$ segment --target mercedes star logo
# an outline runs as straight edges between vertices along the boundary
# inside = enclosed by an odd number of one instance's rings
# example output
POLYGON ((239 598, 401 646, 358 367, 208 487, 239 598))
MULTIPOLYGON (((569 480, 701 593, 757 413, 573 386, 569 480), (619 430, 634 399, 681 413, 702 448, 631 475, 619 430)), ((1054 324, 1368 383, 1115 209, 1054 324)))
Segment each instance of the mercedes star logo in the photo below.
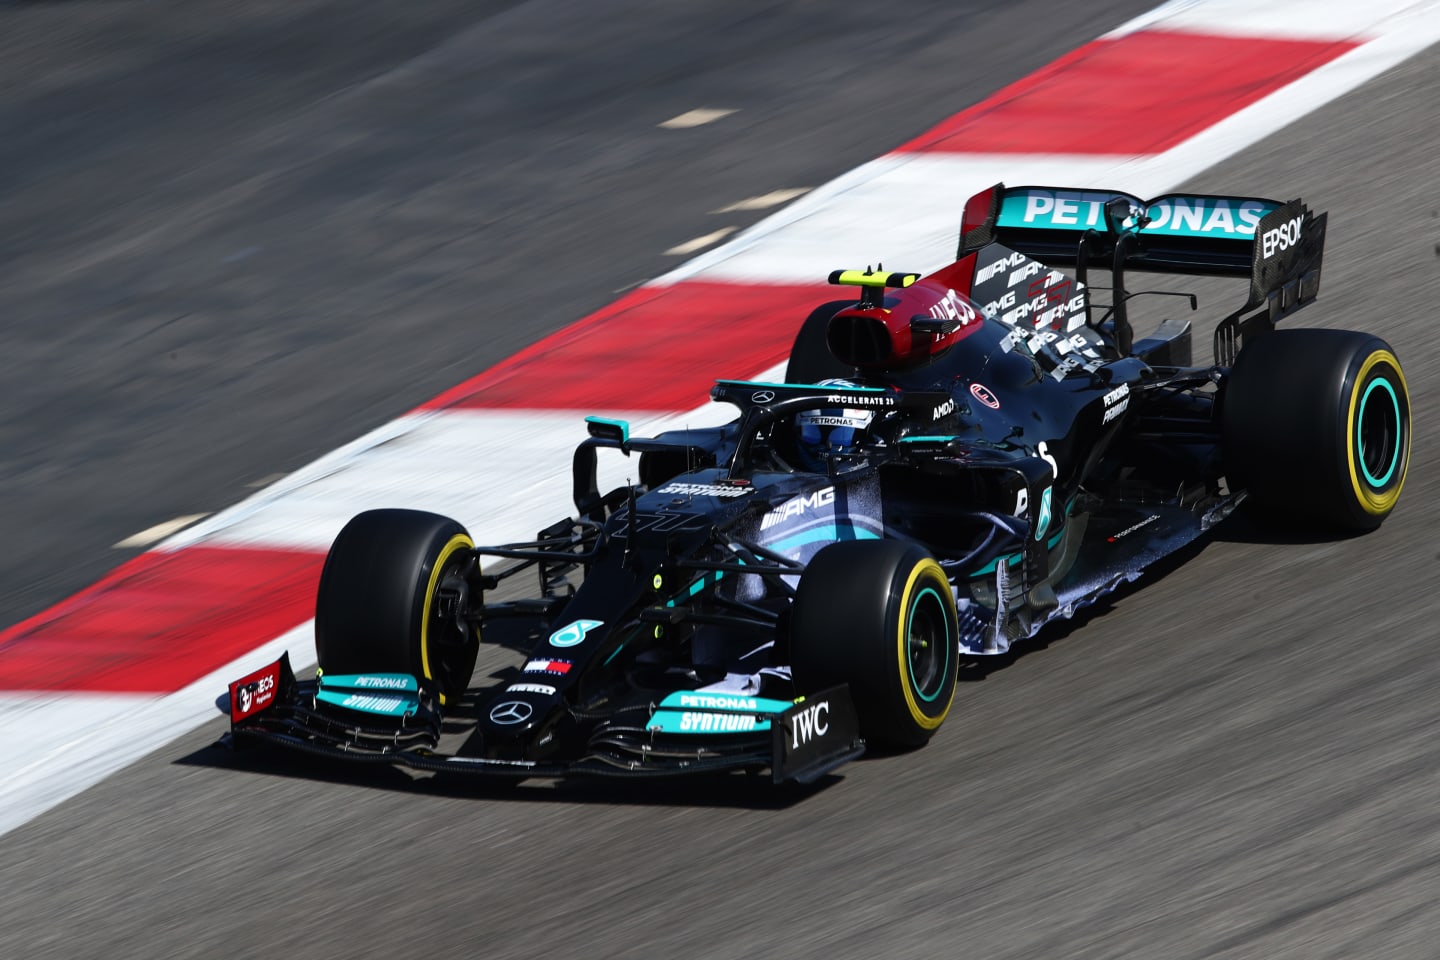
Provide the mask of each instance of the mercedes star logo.
POLYGON ((489 713, 490 720, 495 723, 507 725, 523 723, 530 718, 533 712, 533 707, 528 702, 511 700, 496 704, 489 713))
POLYGON ((773 402, 776 397, 775 392, 770 390, 761 390, 754 392, 750 398, 753 403, 760 404, 767 404, 773 402))

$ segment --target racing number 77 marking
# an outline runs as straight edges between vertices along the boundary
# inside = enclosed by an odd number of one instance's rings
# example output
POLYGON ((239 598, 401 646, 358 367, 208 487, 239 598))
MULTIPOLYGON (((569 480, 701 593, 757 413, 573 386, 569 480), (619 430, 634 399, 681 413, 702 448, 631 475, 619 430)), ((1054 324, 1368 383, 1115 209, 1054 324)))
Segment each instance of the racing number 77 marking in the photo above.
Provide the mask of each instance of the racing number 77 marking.
MULTIPOLYGON (((1052 518, 1053 483, 1058 477, 1058 463, 1048 450, 1048 441, 1041 441, 1037 448, 1037 454, 1051 469, 1051 483, 1047 484, 1042 492, 1038 517, 1035 524, 1034 539, 1041 539, 1048 529, 1052 518)), ((1014 516, 1024 518, 1028 516, 1029 500, 1029 491, 1027 485, 1021 487, 1017 494, 1014 516)))
POLYGON ((1052 517, 1052 504, 1053 480, 1058 478, 1058 462, 1049 454, 1047 442, 1041 441, 1037 448, 1038 456, 1049 465, 1052 473, 1052 483, 1047 485, 1042 494, 1039 514, 1034 535, 1035 539, 1041 539, 1047 531, 1052 517))

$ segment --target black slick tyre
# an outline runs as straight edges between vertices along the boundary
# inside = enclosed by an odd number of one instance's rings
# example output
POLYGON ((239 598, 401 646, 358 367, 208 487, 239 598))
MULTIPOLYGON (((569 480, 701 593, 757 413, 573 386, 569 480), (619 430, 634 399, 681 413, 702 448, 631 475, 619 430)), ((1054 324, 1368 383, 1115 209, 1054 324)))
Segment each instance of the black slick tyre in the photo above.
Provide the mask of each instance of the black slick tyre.
POLYGON ((853 375, 855 369, 837 360, 830 350, 827 341, 828 326, 831 317, 844 308, 854 306, 854 301, 834 301, 822 305, 813 310, 802 325, 793 344, 785 375, 785 383, 814 384, 830 379, 845 378, 853 375))
POLYGON ((1222 447, 1230 488, 1247 490, 1252 513, 1287 525, 1325 530, 1362 531, 1377 528, 1397 503, 1409 466, 1411 434, 1410 401, 1405 376, 1391 347, 1380 338, 1361 332, 1318 329, 1274 330, 1242 348, 1224 389, 1222 404, 1222 447))
POLYGON ((466 574, 474 568, 472 539, 460 524, 443 516, 412 510, 387 509, 363 512, 346 524, 332 545, 323 568, 317 596, 315 624, 318 663, 323 672, 334 674, 398 672, 411 674, 437 690, 442 704, 457 700, 469 683, 478 651, 479 627, 463 618, 470 588, 466 574))
POLYGON ((846 682, 854 699, 863 736, 873 744, 894 749, 921 746, 940 728, 953 702, 958 668, 958 623, 952 590, 939 564, 918 547, 896 541, 841 541, 821 549, 803 572, 791 610, 790 635, 792 670, 797 690, 804 694, 846 682))

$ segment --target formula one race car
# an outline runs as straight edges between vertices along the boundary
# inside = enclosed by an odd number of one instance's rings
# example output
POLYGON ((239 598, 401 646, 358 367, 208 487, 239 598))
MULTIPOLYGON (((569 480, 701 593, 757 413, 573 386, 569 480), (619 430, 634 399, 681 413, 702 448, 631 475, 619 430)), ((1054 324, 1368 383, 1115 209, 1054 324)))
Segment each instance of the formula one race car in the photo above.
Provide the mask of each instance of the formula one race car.
POLYGON ((1261 520, 1347 532, 1377 527, 1396 505, 1409 464, 1410 409, 1405 377, 1390 346, 1370 334, 1324 329, 1275 330, 1276 323, 1317 297, 1327 219, 1298 202, 1176 194, 1146 202, 1123 193, 995 185, 966 204, 956 261, 928 276, 878 270, 835 272, 830 282, 859 287, 859 298, 822 305, 799 328, 784 384, 718 380, 711 395, 739 412, 728 425, 633 438, 626 423, 593 416, 574 457, 574 514, 527 542, 478 548, 458 522, 428 513, 388 509, 359 514, 339 533, 323 569, 316 608, 317 679, 298 681, 285 659, 231 684, 232 736, 347 759, 515 778, 577 774, 652 775, 743 769, 806 782, 877 745, 898 749, 924 744, 950 713, 961 659, 1000 654, 1192 542, 1246 501, 1261 520), (1166 320, 1140 340, 1133 333, 1128 270, 1249 277, 1249 298, 1215 326, 1213 363, 1192 363, 1190 322, 1166 320), (482 632, 502 625, 529 620, 523 667, 489 690, 468 690, 482 632), (638 455, 638 483, 603 493, 597 486, 597 450, 638 455), (503 600, 519 572, 538 577, 535 596, 503 600), (443 721, 465 721, 459 747, 442 750, 443 721), (1087 284, 1101 270, 1107 296, 1097 305, 1087 284))

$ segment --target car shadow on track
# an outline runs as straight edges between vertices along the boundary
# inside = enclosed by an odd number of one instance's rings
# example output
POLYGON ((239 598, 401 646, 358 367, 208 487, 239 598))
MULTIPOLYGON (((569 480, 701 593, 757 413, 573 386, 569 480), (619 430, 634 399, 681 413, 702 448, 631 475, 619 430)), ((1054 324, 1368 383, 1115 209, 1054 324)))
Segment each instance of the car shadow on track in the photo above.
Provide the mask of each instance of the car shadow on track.
POLYGON ((1191 543, 1151 564, 1135 581, 1121 585, 1105 597, 1077 611, 1071 618, 1047 625, 1033 638, 1017 643, 1011 651, 999 656, 975 657, 963 662, 958 678, 960 683, 983 681, 993 673, 1029 656, 1064 642, 1078 632, 1083 640, 1086 628, 1094 620, 1103 620, 1105 615, 1132 595, 1145 590, 1194 561, 1210 544, 1216 542, 1281 546, 1300 546, 1343 541, 1365 534, 1345 531, 1320 531, 1282 526, 1243 507, 1191 543))
POLYGON ((715 774, 659 779, 614 779, 587 777, 558 781, 538 780, 494 781, 454 775, 415 773, 381 764, 360 766, 261 747, 234 750, 218 742, 175 759, 174 764, 269 777, 327 783, 348 788, 407 793, 423 796, 517 803, 617 805, 784 810, 843 781, 843 774, 831 774, 811 784, 774 784, 765 776, 746 774, 715 774))
POLYGON ((1280 546, 1296 546, 1340 542, 1367 535, 1364 531, 1328 531, 1302 528, 1298 526, 1287 526, 1268 518, 1259 517, 1247 503, 1211 531, 1208 536, 1215 541, 1280 546))
POLYGON ((1047 624, 1032 638, 1017 642, 1008 653, 994 656, 976 656, 963 660, 957 678, 959 683, 983 682, 993 673, 1007 668, 1025 658, 1065 642, 1078 633, 1077 640, 1084 641, 1087 627, 1095 620, 1103 622, 1105 615, 1136 592, 1141 592, 1193 561, 1215 538, 1215 531, 1226 525, 1222 523, 1215 529, 1148 566, 1136 580, 1121 585, 1107 595, 1076 611, 1070 618, 1047 624))

